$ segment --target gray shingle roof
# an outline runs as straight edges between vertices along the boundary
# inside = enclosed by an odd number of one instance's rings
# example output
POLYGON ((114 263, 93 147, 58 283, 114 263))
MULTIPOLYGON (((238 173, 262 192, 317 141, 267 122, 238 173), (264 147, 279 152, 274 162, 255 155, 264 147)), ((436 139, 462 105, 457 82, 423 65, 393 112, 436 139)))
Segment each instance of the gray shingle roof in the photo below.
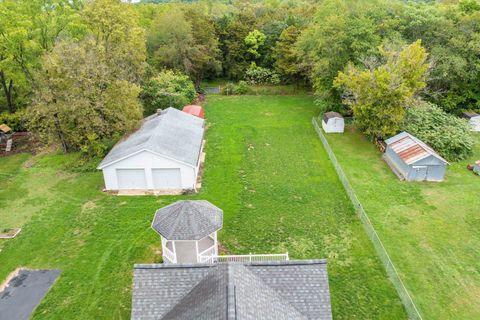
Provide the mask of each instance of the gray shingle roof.
POLYGON ((464 118, 469 119, 480 116, 480 115, 474 112, 463 112, 462 115, 464 118))
POLYGON ((203 320, 238 319, 250 320, 257 319, 273 320, 301 319, 332 319, 326 260, 305 260, 303 261, 291 261, 259 262, 240 264, 193 264, 181 265, 169 264, 135 265, 134 274, 132 309, 132 320, 169 319, 186 320, 194 319, 203 320))
POLYGON ((123 140, 118 143, 107 155, 99 165, 97 169, 101 169, 117 161, 143 150, 146 150, 192 166, 196 166, 200 155, 204 132, 204 120, 176 109, 172 108, 168 108, 161 113, 146 118, 140 129, 123 140))
POLYGON ((152 228, 168 240, 199 240, 216 231, 222 228, 223 220, 223 211, 206 200, 181 200, 160 209, 156 213, 152 223, 152 228))
POLYGON ((323 117, 323 121, 326 123, 327 123, 329 119, 334 118, 343 118, 343 116, 339 113, 331 111, 332 112, 328 112, 324 113, 323 117))

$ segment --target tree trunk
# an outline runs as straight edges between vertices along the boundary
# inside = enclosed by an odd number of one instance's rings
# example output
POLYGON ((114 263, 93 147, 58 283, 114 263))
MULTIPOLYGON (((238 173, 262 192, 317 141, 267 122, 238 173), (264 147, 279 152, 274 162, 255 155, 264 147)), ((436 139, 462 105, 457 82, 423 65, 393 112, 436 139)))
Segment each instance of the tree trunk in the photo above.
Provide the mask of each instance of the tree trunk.
POLYGON ((63 152, 66 153, 68 152, 68 147, 64 137, 63 131, 61 129, 60 124, 57 113, 52 114, 54 118, 54 122, 58 137, 60 139, 62 147, 63 152))
POLYGON ((6 97, 7 105, 9 113, 14 113, 15 111, 15 107, 13 97, 13 81, 11 78, 7 86, 7 81, 6 79, 3 71, 0 71, 0 79, 4 93, 5 97, 6 97))

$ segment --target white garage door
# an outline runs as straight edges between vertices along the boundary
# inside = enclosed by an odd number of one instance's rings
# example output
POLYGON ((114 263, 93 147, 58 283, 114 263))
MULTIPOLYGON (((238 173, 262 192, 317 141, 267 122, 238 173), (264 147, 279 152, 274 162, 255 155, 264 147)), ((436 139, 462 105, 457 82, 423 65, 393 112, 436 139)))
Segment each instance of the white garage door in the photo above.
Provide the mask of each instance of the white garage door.
POLYGON ((147 185, 146 181, 145 170, 143 169, 118 169, 116 170, 118 182, 118 189, 147 189, 147 185))
POLYGON ((179 168, 157 168, 152 170, 153 181, 155 189, 164 189, 168 188, 173 189, 181 189, 181 174, 179 168))

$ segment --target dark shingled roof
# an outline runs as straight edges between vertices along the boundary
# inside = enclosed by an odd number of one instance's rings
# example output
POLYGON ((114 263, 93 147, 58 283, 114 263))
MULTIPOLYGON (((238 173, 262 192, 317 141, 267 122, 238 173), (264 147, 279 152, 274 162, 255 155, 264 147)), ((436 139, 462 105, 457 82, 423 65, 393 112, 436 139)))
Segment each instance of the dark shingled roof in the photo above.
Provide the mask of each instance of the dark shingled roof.
POLYGON ((223 211, 206 200, 181 200, 160 209, 156 213, 152 224, 152 228, 165 238, 169 240, 199 240, 222 228, 223 218, 223 211))
POLYGON ((181 320, 223 320, 232 319, 247 320, 332 319, 326 260, 305 260, 303 261, 288 261, 218 264, 167 264, 135 265, 134 272, 132 320, 174 319, 181 320))
POLYGON ((472 112, 463 112, 462 115, 464 118, 469 119, 473 118, 474 117, 480 116, 479 114, 472 112))
POLYGON ((323 116, 323 120, 326 124, 327 123, 329 119, 334 118, 343 118, 342 115, 336 112, 326 112, 326 114, 325 112, 323 116))

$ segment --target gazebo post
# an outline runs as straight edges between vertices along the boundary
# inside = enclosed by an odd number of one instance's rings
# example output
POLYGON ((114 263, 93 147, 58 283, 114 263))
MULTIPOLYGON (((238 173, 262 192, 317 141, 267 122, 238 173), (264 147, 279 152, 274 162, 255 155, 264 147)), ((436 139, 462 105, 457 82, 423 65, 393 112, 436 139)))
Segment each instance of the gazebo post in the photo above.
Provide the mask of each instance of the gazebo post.
POLYGON ((176 241, 172 240, 172 244, 173 252, 175 259, 174 263, 178 263, 177 262, 178 258, 177 260, 176 247, 175 242, 176 241))
POLYGON ((218 256, 218 251, 217 236, 217 231, 215 231, 214 234, 214 238, 215 256, 218 256))
POLYGON ((195 240, 196 254, 196 258, 197 262, 200 262, 199 259, 200 261, 199 257, 200 259, 199 254, 199 248, 198 241, 200 240, 195 240))

